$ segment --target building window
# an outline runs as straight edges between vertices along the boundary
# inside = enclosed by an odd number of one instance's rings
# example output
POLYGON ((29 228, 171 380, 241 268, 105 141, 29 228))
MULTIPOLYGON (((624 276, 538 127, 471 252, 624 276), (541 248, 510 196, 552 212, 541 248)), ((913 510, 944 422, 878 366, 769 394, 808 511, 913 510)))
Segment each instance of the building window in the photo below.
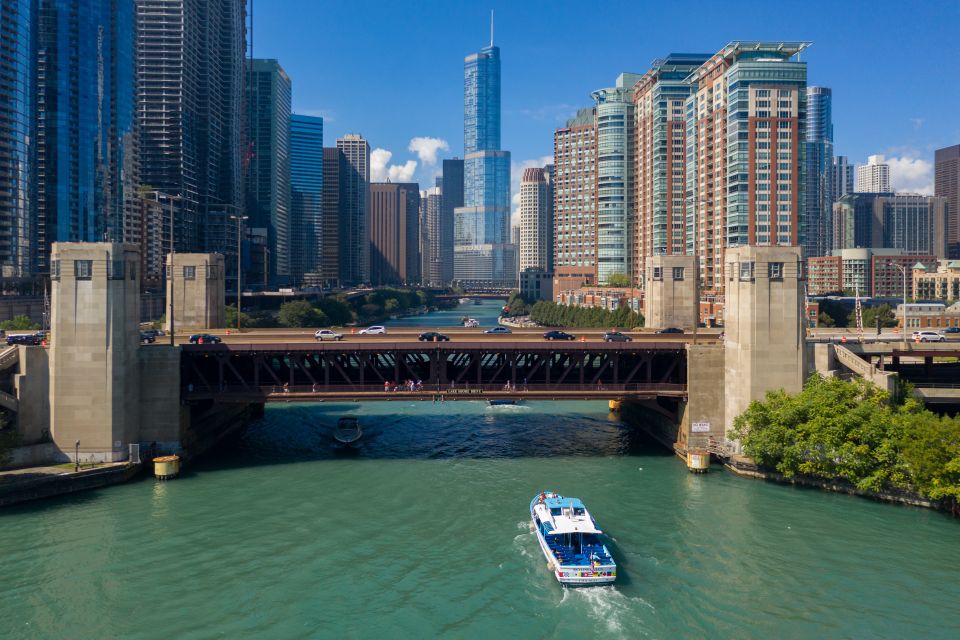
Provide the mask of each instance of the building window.
POLYGON ((61 271, 61 263, 59 259, 51 260, 50 274, 51 280, 59 280, 61 271))
POLYGON ((672 271, 673 275, 673 281, 680 281, 684 280, 684 267, 673 267, 672 271))
POLYGON ((88 280, 92 279, 92 260, 75 260, 74 263, 75 279, 80 280, 88 280))
POLYGON ((663 268, 656 265, 653 269, 653 281, 661 281, 663 278, 663 268))
POLYGON ((130 262, 127 269, 130 281, 136 280, 136 270, 137 262, 130 262))
POLYGON ((184 280, 196 280, 196 266, 183 266, 183 276, 184 280))
POLYGON ((772 262, 768 264, 768 275, 770 280, 783 280, 784 264, 783 262, 772 262))
POLYGON ((108 279, 115 280, 124 280, 124 262, 121 260, 112 260, 107 263, 109 268, 108 279))
POLYGON ((755 263, 752 261, 745 261, 740 263, 740 274, 739 279, 742 281, 754 281, 754 273, 755 263))

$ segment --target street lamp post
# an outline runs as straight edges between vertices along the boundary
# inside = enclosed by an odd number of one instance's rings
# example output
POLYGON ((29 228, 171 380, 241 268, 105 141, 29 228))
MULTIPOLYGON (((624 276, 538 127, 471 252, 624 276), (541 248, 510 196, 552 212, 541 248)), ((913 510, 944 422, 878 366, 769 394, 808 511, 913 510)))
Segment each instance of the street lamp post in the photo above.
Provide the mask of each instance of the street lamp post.
POLYGON ((75 443, 75 472, 78 472, 80 467, 79 458, 79 446, 80 442, 78 438, 75 443))
POLYGON ((156 190, 147 191, 154 196, 159 204, 161 198, 165 198, 169 201, 170 219, 170 229, 169 252, 170 257, 169 274, 170 285, 169 298, 170 316, 169 320, 170 328, 170 345, 175 346, 175 319, 174 306, 175 302, 174 293, 174 264, 175 248, 174 239, 175 235, 174 216, 174 208, 173 203, 174 199, 182 199, 182 196, 169 194, 156 190))
POLYGON ((236 283, 237 307, 237 331, 240 332, 241 328, 241 277, 241 223, 249 218, 248 216, 232 215, 229 218, 237 220, 237 279, 236 283))

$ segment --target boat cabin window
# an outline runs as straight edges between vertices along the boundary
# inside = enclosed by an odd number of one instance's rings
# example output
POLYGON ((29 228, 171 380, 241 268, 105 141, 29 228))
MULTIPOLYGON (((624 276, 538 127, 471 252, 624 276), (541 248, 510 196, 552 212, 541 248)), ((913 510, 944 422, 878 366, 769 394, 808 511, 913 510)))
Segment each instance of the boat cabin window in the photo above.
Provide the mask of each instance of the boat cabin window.
POLYGON ((585 509, 583 508, 578 507, 574 507, 573 511, 574 515, 581 516, 585 514, 585 509))
POLYGON ((556 516, 562 515, 561 514, 561 508, 557 507, 554 507, 550 509, 550 511, 551 515, 556 516))

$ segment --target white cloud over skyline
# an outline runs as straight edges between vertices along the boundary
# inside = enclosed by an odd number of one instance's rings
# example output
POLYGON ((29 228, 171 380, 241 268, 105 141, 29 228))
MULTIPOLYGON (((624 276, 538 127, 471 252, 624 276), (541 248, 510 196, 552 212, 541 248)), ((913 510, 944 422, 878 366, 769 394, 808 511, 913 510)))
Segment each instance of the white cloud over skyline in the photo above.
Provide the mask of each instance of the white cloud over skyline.
POLYGON ((389 164, 394 154, 390 151, 382 148, 377 148, 371 151, 370 158, 370 182, 410 182, 412 179, 417 167, 417 162, 414 160, 409 160, 402 164, 389 164))
POLYGON ((934 167, 931 161, 917 157, 913 154, 905 154, 900 157, 888 157, 884 160, 890 165, 890 173, 891 185, 895 191, 915 193, 931 196, 934 192, 934 167))
POLYGON ((424 165, 433 165, 437 163, 439 151, 449 151, 450 147, 448 142, 444 139, 426 136, 421 137, 415 137, 410 140, 407 150, 416 153, 420 161, 424 165))

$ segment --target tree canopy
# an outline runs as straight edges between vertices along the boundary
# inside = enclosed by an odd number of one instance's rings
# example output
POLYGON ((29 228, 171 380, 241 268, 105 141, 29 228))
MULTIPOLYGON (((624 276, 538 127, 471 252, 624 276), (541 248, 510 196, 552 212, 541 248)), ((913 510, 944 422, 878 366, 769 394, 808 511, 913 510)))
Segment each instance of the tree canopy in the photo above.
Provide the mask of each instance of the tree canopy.
POLYGON ((644 320, 642 315, 631 310, 627 307, 621 307, 612 312, 598 307, 582 307, 563 305, 545 301, 538 301, 530 310, 530 319, 542 326, 551 327, 595 328, 622 328, 631 329, 643 326, 644 320))
POLYGON ((306 301, 298 301, 287 302, 282 304, 279 311, 278 318, 280 325, 285 327, 298 328, 325 326, 329 326, 329 321, 325 314, 306 301))

